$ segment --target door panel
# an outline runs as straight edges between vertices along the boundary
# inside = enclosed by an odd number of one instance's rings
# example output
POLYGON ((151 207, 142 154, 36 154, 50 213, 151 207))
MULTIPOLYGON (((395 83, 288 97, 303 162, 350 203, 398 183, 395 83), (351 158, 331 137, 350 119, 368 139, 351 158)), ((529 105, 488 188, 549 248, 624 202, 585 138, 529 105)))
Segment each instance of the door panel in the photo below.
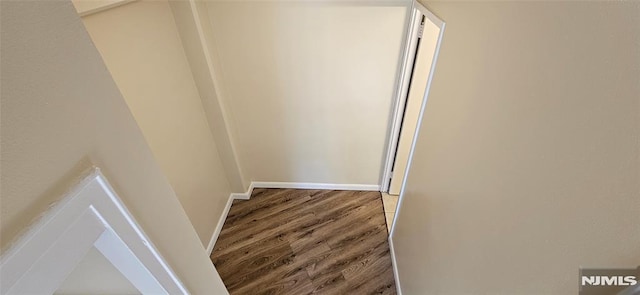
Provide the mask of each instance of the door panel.
POLYGON ((404 178, 413 141, 416 130, 422 104, 425 100, 425 92, 440 32, 440 28, 426 17, 423 30, 423 35, 418 45, 416 60, 412 76, 402 125, 396 154, 392 178, 389 190, 389 194, 394 195, 399 195, 404 178))

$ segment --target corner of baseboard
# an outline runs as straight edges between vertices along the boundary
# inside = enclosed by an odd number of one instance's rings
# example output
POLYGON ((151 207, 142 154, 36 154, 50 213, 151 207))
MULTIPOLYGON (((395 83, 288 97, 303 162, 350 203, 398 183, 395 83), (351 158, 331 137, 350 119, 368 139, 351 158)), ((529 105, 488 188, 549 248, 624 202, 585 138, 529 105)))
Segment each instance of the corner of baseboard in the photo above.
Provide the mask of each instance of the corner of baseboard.
POLYGON ((249 200, 250 197, 251 196, 246 193, 232 193, 231 196, 232 199, 237 200, 249 200))
POLYGON ((392 269, 394 274, 394 278, 396 287, 396 291, 398 295, 402 295, 402 294, 399 277, 398 272, 397 264, 395 254, 392 237, 393 236, 389 235, 388 240, 389 247, 391 260, 392 264, 392 269))
POLYGON ((234 200, 249 200, 252 193, 254 186, 252 182, 247 192, 243 193, 231 193, 220 217, 217 225, 213 233, 209 243, 206 250, 209 256, 211 254, 225 222, 234 200))
POLYGON ((252 181, 247 190, 247 192, 241 193, 233 193, 231 194, 234 199, 243 200, 249 200, 252 194, 254 187, 255 187, 254 182, 253 183, 252 181))

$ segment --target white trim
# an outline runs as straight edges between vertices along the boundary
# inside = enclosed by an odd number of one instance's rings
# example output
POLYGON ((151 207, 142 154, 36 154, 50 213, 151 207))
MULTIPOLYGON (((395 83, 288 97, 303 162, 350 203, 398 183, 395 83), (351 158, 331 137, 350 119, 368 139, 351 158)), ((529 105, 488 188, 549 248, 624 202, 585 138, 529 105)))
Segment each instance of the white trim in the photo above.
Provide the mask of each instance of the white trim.
POLYGON ((0 271, 2 282, 0 289, 1 294, 51 294, 60 286, 105 230, 105 226, 95 213, 90 209, 70 218, 61 217, 53 223, 49 222, 43 225, 43 230, 31 236, 31 243, 17 244, 20 251, 13 256, 3 260, 0 271), (59 261, 61 256, 64 261, 59 261))
POLYGON ((212 252, 223 227, 225 221, 231 208, 232 204, 234 200, 249 200, 252 193, 254 187, 254 183, 251 183, 247 192, 243 193, 231 193, 220 217, 217 225, 213 233, 209 243, 206 250, 210 256, 212 252))
POLYGON ((234 199, 243 200, 249 200, 253 191, 254 187, 254 183, 252 182, 251 182, 248 189, 247 188, 247 192, 243 193, 233 193, 232 195, 234 199))
POLYGON ((390 7, 411 6, 407 4, 411 2, 404 0, 360 0, 306 0, 302 1, 294 0, 209 0, 206 2, 222 3, 226 2, 247 3, 251 4, 262 3, 289 3, 299 5, 333 5, 356 6, 385 6, 390 7))
POLYGON ((436 16, 419 3, 414 1, 414 9, 419 11, 440 28, 439 34, 436 47, 434 54, 425 92, 424 97, 419 116, 416 130, 410 151, 403 181, 400 191, 399 198, 388 240, 390 249, 390 253, 392 261, 393 270, 396 283, 396 287, 398 294, 402 294, 394 247, 393 246, 393 238, 395 231, 397 220, 401 210, 405 194, 405 188, 409 172, 411 168, 416 145, 422 123, 433 78, 444 33, 445 29, 445 22, 436 16))
POLYGON ((95 243, 94 245, 125 277, 129 279, 132 284, 143 294, 163 294, 164 290, 161 285, 149 270, 145 268, 143 264, 119 237, 113 230, 106 230, 95 243))
MULTIPOLYGON (((395 225, 401 209, 401 205, 404 198, 405 187, 411 167, 415 150, 415 148, 420 131, 420 127, 421 127, 425 109, 427 104, 433 77, 445 29, 445 23, 434 15, 429 12, 430 15, 429 19, 434 18, 438 20, 439 25, 433 22, 440 27, 440 31, 432 63, 422 104, 415 134, 412 143, 408 159, 408 162, 400 192, 398 203, 396 207, 396 211, 390 232, 391 237, 394 233, 395 225)), ((418 3, 417 2, 415 8, 421 11, 427 11, 426 8, 418 3)))
MULTIPOLYGON (((437 26, 441 28, 441 33, 444 29, 445 23, 426 8, 414 0, 411 9, 411 19, 408 25, 408 32, 405 40, 403 61, 395 92, 395 103, 393 107, 393 111, 390 130, 390 135, 387 144, 386 160, 383 169, 380 187, 382 192, 388 192, 396 150, 400 135, 400 130, 402 119, 403 111, 408 95, 410 78, 412 69, 411 66, 415 58, 415 53, 417 49, 418 32, 420 25, 421 16, 423 15, 437 26)), ((440 45, 440 39, 439 38, 434 61, 437 57, 437 53, 440 45)))
POLYGON ((130 276, 126 271, 122 273, 138 288, 158 294, 188 294, 186 289, 146 235, 111 187, 98 168, 94 168, 89 175, 85 178, 58 203, 49 210, 6 252, 0 258, 0 276, 4 282, 0 285, 0 293, 5 294, 46 293, 52 294, 63 282, 83 256, 91 247, 95 247, 122 272, 122 268, 135 264, 138 269, 145 269, 149 273, 130 276), (129 253, 126 257, 118 254, 129 253), (123 249, 110 249, 117 246, 123 249), (127 259, 135 256, 135 260, 127 259))
POLYGON ((411 15, 410 20, 407 25, 408 31, 405 40, 403 59, 395 93, 395 102, 391 119, 390 135, 388 140, 387 147, 386 160, 384 165, 380 187, 382 192, 388 192, 389 188, 389 181, 392 176, 392 169, 394 162, 395 154, 400 135, 400 129, 402 120, 403 110, 406 103, 409 88, 412 66, 417 48, 418 32, 422 15, 412 6, 410 10, 411 15))
POLYGON ((334 190, 346 190, 369 191, 379 191, 380 187, 379 185, 353 184, 341 184, 319 183, 286 182, 252 182, 253 188, 281 188, 304 189, 311 189, 334 190))
POLYGON ((391 259, 393 272, 394 274, 394 278, 396 286, 396 291, 398 295, 402 295, 402 294, 398 272, 397 264, 396 260, 394 247, 393 242, 391 235, 388 238, 388 242, 390 251, 390 255, 391 259))
MULTIPOLYGON (((117 208, 122 217, 126 220, 126 225, 113 224, 110 227, 118 232, 122 231, 127 224, 135 233, 142 245, 128 245, 136 255, 142 255, 142 257, 138 257, 148 268, 150 263, 158 263, 161 268, 153 267, 155 269, 150 269, 154 275, 168 275, 169 279, 159 278, 163 284, 176 284, 173 286, 179 290, 168 290, 170 294, 189 294, 185 287, 182 283, 152 242, 147 237, 140 226, 135 220, 133 216, 128 210, 98 168, 95 168, 92 178, 99 182, 102 188, 108 195, 111 201, 117 208), (146 254, 151 254, 151 257, 146 257, 146 254), (142 252, 147 249, 149 252, 142 252)), ((128 244, 133 243, 132 237, 122 236, 123 240, 128 244)), ((111 216, 103 215, 103 216, 111 218, 111 216)))
POLYGON ((206 250, 209 256, 212 252, 216 242, 223 227, 225 221, 233 202, 234 198, 234 194, 230 194, 230 195, 223 211, 220 217, 217 225, 213 233, 209 243, 206 250))

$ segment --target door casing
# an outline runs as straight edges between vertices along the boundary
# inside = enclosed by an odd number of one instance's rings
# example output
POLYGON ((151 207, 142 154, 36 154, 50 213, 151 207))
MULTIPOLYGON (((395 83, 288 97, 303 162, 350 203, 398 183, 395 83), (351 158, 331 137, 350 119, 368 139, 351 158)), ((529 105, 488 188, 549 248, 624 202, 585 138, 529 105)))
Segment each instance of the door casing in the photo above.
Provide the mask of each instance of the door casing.
MULTIPOLYGON (((405 180, 409 168, 413 153, 415 139, 419 131, 420 125, 426 104, 435 68, 445 26, 444 22, 419 3, 414 0, 411 9, 411 16, 407 28, 407 33, 403 53, 402 67, 398 79, 393 112, 390 124, 390 133, 388 138, 386 158, 382 173, 380 187, 382 192, 389 192, 390 182, 393 173, 402 173, 405 180), (432 60, 423 101, 421 106, 416 129, 410 151, 405 171, 392 171, 400 137, 401 127, 404 109, 407 102, 411 80, 412 68, 416 55, 420 26, 420 22, 423 15, 426 17, 425 21, 428 21, 440 28, 435 51, 432 60)), ((404 185, 404 180, 400 191, 401 196, 404 185)))
POLYGON ((130 213, 98 168, 94 169, 26 231, 13 246, 0 257, 0 276, 2 280, 0 287, 0 294, 53 294, 61 285, 89 250, 94 247, 143 294, 188 294, 187 290, 130 213))

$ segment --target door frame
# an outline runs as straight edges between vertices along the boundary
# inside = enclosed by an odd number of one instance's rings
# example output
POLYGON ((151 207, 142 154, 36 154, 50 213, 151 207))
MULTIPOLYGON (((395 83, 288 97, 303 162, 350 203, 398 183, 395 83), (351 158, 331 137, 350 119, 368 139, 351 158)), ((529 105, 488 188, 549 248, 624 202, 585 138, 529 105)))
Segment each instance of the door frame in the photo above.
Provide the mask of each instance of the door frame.
POLYGON ((403 111, 407 99, 410 79, 412 72, 412 67, 415 57, 415 53, 417 49, 418 33, 420 25, 421 14, 415 7, 415 1, 409 8, 410 17, 407 26, 407 31, 403 48, 402 63, 396 85, 392 117, 390 123, 390 133, 388 137, 387 147, 387 151, 381 178, 380 189, 381 192, 388 192, 392 175, 392 170, 395 158, 396 151, 400 135, 400 128, 402 120, 403 111))
POLYGON ((431 89, 433 78, 438 60, 438 56, 440 52, 440 47, 442 44, 442 37, 444 36, 445 22, 436 16, 419 3, 414 1, 414 10, 418 11, 437 26, 440 27, 440 32, 438 35, 438 40, 436 44, 436 49, 433 53, 433 60, 431 63, 431 68, 429 71, 429 78, 427 78, 427 86, 424 92, 424 96, 422 100, 422 106, 420 106, 420 114, 418 117, 418 123, 416 127, 416 131, 413 135, 413 140, 407 161, 407 167, 404 172, 404 178, 402 181, 402 185, 400 188, 400 194, 391 226, 391 229, 389 233, 389 241, 392 243, 393 234, 395 233, 396 225, 405 194, 405 189, 407 185, 407 180, 413 159, 413 155, 416 148, 416 144, 422 123, 422 119, 424 119, 424 110, 426 109, 427 103, 431 89))
POLYGON ((433 14, 424 6, 414 1, 414 11, 417 11, 423 15, 437 26, 441 29, 440 30, 437 41, 431 66, 424 95, 423 100, 418 118, 417 126, 414 134, 408 158, 407 166, 404 172, 404 178, 401 187, 398 202, 396 206, 396 209, 389 236, 390 242, 395 231, 397 221, 401 208, 402 203, 404 198, 406 185, 409 173, 412 165, 417 139, 419 135, 422 122, 432 84, 432 82, 440 50, 445 29, 445 22, 433 14))
POLYGON ((430 21, 440 28, 440 32, 438 38, 428 79, 424 97, 419 116, 413 142, 410 151, 407 166, 403 172, 405 177, 400 192, 400 196, 402 196, 407 174, 409 170, 415 146, 415 140, 418 134, 429 92, 440 48, 445 27, 445 22, 432 13, 425 7, 414 0, 410 11, 411 15, 408 24, 407 33, 403 50, 402 65, 397 84, 395 94, 392 118, 390 124, 390 133, 388 137, 387 148, 387 152, 381 178, 380 192, 389 192, 390 181, 393 175, 392 170, 400 137, 401 126, 404 112, 403 111, 407 101, 412 73, 414 60, 416 56, 418 37, 420 26, 420 22, 423 15, 430 21))
POLYGON ((128 210, 107 180, 97 167, 92 171, 51 208, 18 239, 14 245, 0 257, 0 275, 3 279, 0 289, 1 294, 53 294, 93 246, 143 294, 189 294, 186 288, 128 210))
MULTIPOLYGON (((409 153, 407 166, 404 172, 404 178, 401 187, 397 204, 388 239, 393 269, 397 292, 401 295, 402 293, 394 247, 393 238, 397 225, 397 221, 405 195, 405 190, 408 177, 412 164, 417 138, 418 138, 430 90, 445 29, 445 22, 430 12, 427 8, 413 0, 412 11, 412 26, 408 27, 409 33, 405 45, 405 54, 403 64, 403 75, 412 69, 407 69, 413 62, 414 55, 407 55, 410 51, 409 47, 417 41, 417 35, 414 31, 416 18, 420 19, 423 14, 430 21, 440 28, 438 37, 424 95, 412 144, 409 153)), ((399 138, 399 126, 393 128, 388 144, 389 148, 387 160, 385 167, 385 178, 383 178, 381 186, 381 191, 388 191, 390 171, 395 155, 395 151, 399 138)), ((408 92, 408 82, 403 81, 409 77, 403 77, 398 81, 397 101, 392 124, 399 124, 401 118, 399 112, 400 104, 404 108, 408 92), (403 91, 406 95, 402 96, 403 91)))

